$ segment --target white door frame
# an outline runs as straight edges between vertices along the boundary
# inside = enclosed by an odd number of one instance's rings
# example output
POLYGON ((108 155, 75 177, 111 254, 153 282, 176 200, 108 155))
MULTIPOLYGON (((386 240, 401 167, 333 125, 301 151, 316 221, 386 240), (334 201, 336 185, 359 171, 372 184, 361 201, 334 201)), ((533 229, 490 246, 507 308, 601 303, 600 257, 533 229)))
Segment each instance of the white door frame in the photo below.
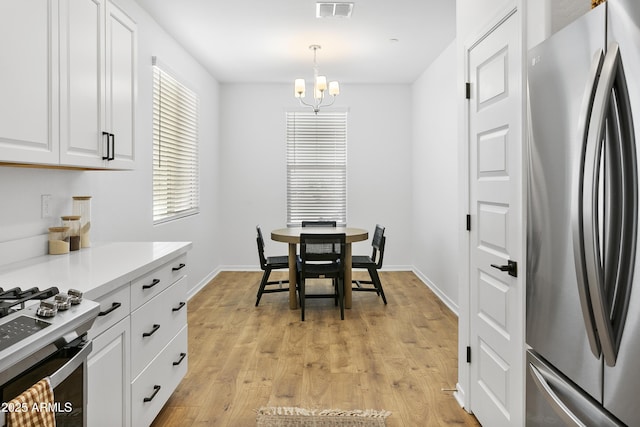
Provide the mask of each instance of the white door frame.
MULTIPOLYGON (((470 294, 470 233, 467 229, 467 215, 470 211, 470 191, 469 136, 470 104, 466 96, 466 84, 469 80, 469 56, 472 49, 509 17, 516 13, 520 24, 520 42, 522 53, 521 89, 522 93, 521 106, 521 129, 522 153, 520 166, 522 175, 521 184, 521 196, 519 201, 522 214, 521 221, 521 252, 523 256, 518 262, 518 274, 525 277, 526 269, 526 147, 527 136, 526 127, 527 122, 526 97, 526 71, 527 67, 526 56, 526 0, 515 0, 504 8, 479 31, 460 44, 458 50, 458 63, 463 65, 458 67, 459 122, 461 131, 458 140, 458 165, 460 180, 459 204, 460 208, 459 236, 460 270, 459 274, 458 363, 458 381, 454 395, 461 406, 471 413, 471 378, 470 365, 467 361, 467 347, 471 344, 470 329, 471 314, 470 294)), ((522 341, 525 341, 525 318, 526 297, 525 286, 521 286, 519 297, 522 316, 521 326, 522 341)), ((522 384, 525 385, 525 349, 523 345, 521 366, 522 384)), ((522 425, 524 425, 524 407, 525 397, 523 388, 520 398, 523 411, 522 425)))

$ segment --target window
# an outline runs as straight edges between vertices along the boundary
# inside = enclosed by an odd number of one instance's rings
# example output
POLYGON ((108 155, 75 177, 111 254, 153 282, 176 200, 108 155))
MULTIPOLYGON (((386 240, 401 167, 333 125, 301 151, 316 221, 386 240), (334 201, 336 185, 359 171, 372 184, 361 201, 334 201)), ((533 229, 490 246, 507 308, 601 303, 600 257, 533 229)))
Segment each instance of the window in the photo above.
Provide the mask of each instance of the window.
POLYGON ((312 112, 288 112, 286 116, 287 128, 287 223, 291 226, 299 226, 302 220, 335 220, 340 225, 346 225, 346 156, 347 112, 322 112, 316 115, 312 112))
POLYGON ((199 208, 198 149, 198 99, 195 93, 180 83, 170 75, 158 67, 154 57, 153 78, 153 220, 155 224, 197 213, 199 208))

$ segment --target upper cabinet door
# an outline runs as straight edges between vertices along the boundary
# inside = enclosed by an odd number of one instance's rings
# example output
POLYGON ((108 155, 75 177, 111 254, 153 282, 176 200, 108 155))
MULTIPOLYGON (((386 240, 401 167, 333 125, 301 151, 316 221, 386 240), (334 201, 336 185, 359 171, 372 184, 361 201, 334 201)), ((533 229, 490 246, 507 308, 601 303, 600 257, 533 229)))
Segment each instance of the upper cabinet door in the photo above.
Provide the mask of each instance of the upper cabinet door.
POLYGON ((135 124, 137 32, 136 25, 125 13, 106 0, 1 0, 0 5, 0 49, 2 60, 0 68, 0 93, 4 102, 0 102, 0 163, 32 164, 95 169, 133 169, 135 154, 135 124))
POLYGON ((61 80, 60 89, 61 146, 60 161, 62 165, 90 167, 104 167, 103 157, 106 152, 107 137, 102 135, 105 121, 104 101, 105 95, 105 4, 104 0, 61 0, 60 15, 60 59, 61 80))
POLYGON ((135 117, 136 85, 137 28, 135 23, 120 9, 108 1, 107 6, 106 51, 106 128, 110 139, 108 148, 109 152, 107 167, 122 169, 133 169, 135 165, 135 117))
POLYGON ((60 164, 65 165, 94 168, 133 169, 134 165, 134 122, 136 87, 136 71, 135 62, 137 36, 135 23, 123 12, 107 0, 61 0, 61 119, 61 143, 60 164))
POLYGON ((59 119, 57 115, 58 91, 58 55, 57 24, 58 0, 7 0, 0 2, 0 50, 2 58, 0 69, 0 92, 2 99, 0 103, 0 162, 37 163, 58 163, 58 125, 59 119))

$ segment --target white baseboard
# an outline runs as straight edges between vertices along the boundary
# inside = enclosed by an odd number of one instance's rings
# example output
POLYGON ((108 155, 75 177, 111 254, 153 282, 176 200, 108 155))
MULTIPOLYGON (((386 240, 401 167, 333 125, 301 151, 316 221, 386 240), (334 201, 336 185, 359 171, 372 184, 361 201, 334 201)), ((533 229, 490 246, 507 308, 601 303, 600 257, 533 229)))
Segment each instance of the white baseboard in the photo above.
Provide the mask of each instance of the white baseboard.
MULTIPOLYGON (((258 265, 223 265, 216 270, 221 271, 241 271, 246 272, 257 271, 261 271, 258 265)), ((379 271, 414 271, 414 267, 409 265, 396 265, 392 266, 385 266, 379 271)))
MULTIPOLYGON (((458 317, 458 305, 453 301, 422 273, 415 266, 403 265, 394 265, 392 266, 383 267, 381 271, 412 271, 426 286, 430 288, 451 311, 458 317)), ((223 265, 213 271, 202 281, 189 292, 189 297, 193 296, 205 286, 212 279, 220 272, 234 271, 253 272, 257 272, 261 271, 258 265, 223 265)))
POLYGON ((465 393, 460 384, 458 382, 456 385, 456 390, 453 395, 456 400, 457 401, 461 408, 465 408, 465 393))
POLYGON ((417 268, 413 267, 412 270, 420 280, 436 294, 440 299, 455 315, 459 317, 458 305, 452 300, 443 292, 431 281, 421 272, 417 268))
POLYGON ((190 289, 187 296, 188 300, 189 300, 205 287, 205 286, 221 272, 220 268, 214 270, 210 273, 202 280, 195 286, 190 289))

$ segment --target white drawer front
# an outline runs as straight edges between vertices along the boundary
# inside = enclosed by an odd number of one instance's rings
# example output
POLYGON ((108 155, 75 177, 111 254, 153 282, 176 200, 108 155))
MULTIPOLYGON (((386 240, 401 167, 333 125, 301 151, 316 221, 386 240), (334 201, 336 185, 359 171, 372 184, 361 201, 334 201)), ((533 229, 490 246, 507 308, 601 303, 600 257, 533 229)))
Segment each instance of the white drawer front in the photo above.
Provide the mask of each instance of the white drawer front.
POLYGON ((145 275, 138 279, 131 282, 131 307, 133 311, 167 288, 174 282, 187 274, 187 255, 185 254, 167 263, 161 267, 145 275))
POLYGON ((188 339, 187 328, 185 324, 178 334, 161 352, 132 384, 132 426, 149 426, 186 374, 188 360, 187 355, 188 339))
POLYGON ((89 333, 90 338, 93 339, 125 317, 129 315, 130 311, 130 288, 128 284, 102 297, 97 301, 100 305, 100 313, 96 319, 89 333))
POLYGON ((179 279, 187 274, 187 266, 186 253, 155 270, 136 280, 131 283, 131 301, 132 311, 143 305, 179 279))
POLYGON ((187 322, 187 307, 186 303, 187 293, 187 279, 184 277, 131 314, 132 334, 132 377, 135 378, 146 366, 166 345, 187 322))

